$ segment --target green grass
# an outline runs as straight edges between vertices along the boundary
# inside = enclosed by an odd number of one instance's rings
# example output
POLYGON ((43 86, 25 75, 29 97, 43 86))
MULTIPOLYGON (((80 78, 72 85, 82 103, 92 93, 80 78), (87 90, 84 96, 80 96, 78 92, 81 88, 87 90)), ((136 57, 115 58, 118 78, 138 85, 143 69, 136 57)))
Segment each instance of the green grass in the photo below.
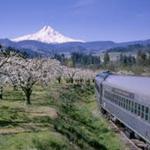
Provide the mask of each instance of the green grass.
POLYGON ((98 115, 95 115, 96 110, 97 110, 93 85, 89 86, 85 85, 79 86, 80 85, 60 84, 55 84, 43 89, 42 87, 38 85, 34 87, 33 94, 31 98, 32 104, 31 106, 27 106, 24 100, 23 93, 19 90, 15 91, 10 87, 4 88, 4 100, 0 100, 0 149, 7 150, 61 150, 78 150, 85 149, 92 150, 96 149, 105 150, 105 149, 112 150, 120 150, 124 149, 124 144, 120 141, 118 136, 110 129, 107 121, 98 115), (53 117, 51 110, 52 111, 57 112, 57 116, 53 117), (12 132, 19 130, 16 135, 12 132), (1 131, 6 131, 8 132, 2 134, 1 131))
POLYGON ((68 145, 69 145, 68 141, 64 137, 59 134, 55 132, 52 132, 48 131, 50 132, 46 132, 28 133, 22 133, 14 135, 10 135, 0 136, 0 149, 5 150, 40 150, 58 150, 63 149, 65 150, 69 148, 68 145))
POLYGON ((83 86, 85 87, 75 86, 71 85, 66 91, 64 87, 64 90, 60 95, 59 107, 60 111, 59 117, 55 120, 55 126, 56 130, 64 135, 75 144, 82 149, 101 149, 103 150, 108 149, 115 150, 119 149, 123 149, 122 145, 114 133, 114 132, 109 129, 108 130, 108 125, 106 121, 103 119, 93 115, 92 110, 95 111, 96 105, 94 98, 94 89, 91 85, 91 87, 83 86), (90 108, 89 106, 90 103, 90 108))

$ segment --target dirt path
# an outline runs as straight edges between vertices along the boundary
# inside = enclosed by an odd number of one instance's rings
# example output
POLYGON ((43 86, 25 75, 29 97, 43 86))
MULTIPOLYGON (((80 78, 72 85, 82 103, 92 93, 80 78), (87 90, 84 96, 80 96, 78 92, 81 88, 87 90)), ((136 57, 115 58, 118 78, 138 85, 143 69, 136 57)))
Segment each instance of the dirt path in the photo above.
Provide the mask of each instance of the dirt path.
POLYGON ((38 117, 44 116, 48 116, 54 119, 55 118, 57 117, 57 113, 56 109, 50 107, 44 106, 39 106, 41 107, 37 107, 33 108, 35 107, 31 108, 27 108, 26 111, 26 113, 28 113, 33 117, 37 117, 40 116, 38 117))

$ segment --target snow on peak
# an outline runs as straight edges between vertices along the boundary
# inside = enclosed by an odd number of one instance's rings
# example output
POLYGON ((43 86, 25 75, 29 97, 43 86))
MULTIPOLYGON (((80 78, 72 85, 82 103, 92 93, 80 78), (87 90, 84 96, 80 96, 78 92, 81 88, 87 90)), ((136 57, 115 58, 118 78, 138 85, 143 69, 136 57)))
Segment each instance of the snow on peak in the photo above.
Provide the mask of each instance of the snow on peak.
POLYGON ((39 31, 42 32, 54 32, 54 29, 50 26, 45 26, 39 31))
POLYGON ((14 41, 18 42, 20 41, 29 40, 33 40, 42 42, 47 43, 59 43, 74 42, 83 42, 83 41, 70 38, 71 37, 67 37, 56 31, 50 26, 44 26, 42 29, 35 33, 23 36, 13 39, 11 40, 14 41))

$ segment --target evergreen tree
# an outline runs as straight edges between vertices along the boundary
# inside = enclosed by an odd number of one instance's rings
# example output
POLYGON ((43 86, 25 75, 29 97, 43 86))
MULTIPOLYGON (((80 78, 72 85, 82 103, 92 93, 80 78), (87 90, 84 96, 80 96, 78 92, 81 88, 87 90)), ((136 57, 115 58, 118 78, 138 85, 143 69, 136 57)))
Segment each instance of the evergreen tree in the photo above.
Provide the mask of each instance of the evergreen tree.
POLYGON ((147 60, 147 56, 146 53, 139 50, 137 54, 137 64, 140 65, 145 65, 147 60))
POLYGON ((104 65, 107 65, 110 61, 110 57, 108 52, 107 51, 104 55, 104 65))

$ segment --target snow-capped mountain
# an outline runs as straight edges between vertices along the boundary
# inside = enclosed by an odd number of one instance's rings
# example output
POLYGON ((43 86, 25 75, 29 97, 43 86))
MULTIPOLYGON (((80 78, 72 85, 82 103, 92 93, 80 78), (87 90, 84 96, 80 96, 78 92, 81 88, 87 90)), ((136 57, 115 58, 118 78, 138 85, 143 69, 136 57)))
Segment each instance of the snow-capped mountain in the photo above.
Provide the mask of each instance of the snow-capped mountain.
POLYGON ((26 35, 13 39, 11 39, 11 40, 16 42, 28 40, 32 40, 46 43, 59 43, 74 42, 83 42, 83 41, 70 38, 71 37, 67 37, 63 35, 57 31, 55 31, 52 27, 48 26, 44 26, 41 30, 37 32, 32 34, 26 35))

